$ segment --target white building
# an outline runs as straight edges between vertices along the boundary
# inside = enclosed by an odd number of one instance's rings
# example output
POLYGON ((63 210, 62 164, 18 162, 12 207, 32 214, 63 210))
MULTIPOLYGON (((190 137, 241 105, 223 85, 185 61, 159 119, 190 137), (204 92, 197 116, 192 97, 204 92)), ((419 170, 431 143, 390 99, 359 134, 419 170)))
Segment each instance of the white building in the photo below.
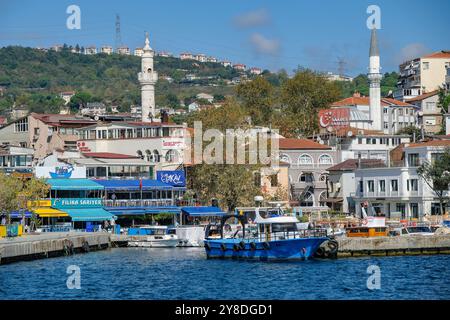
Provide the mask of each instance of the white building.
POLYGON ((229 61, 222 61, 221 64, 225 67, 231 67, 232 65, 233 64, 229 61))
POLYGON ((377 167, 360 168, 355 171, 355 176, 356 190, 353 198, 355 202, 356 213, 361 214, 361 206, 367 206, 369 213, 377 213, 390 217, 396 215, 403 219, 415 218, 420 219, 423 215, 438 214, 440 211, 439 201, 436 195, 424 180, 420 178, 417 172, 417 168, 426 161, 432 163, 435 158, 447 148, 450 147, 450 140, 435 140, 426 142, 410 144, 405 145, 403 159, 402 163, 395 163, 377 167))
POLYGON ((138 79, 140 83, 141 87, 141 96, 142 118, 142 122, 151 122, 154 118, 156 113, 155 106, 155 85, 158 79, 158 74, 154 71, 154 67, 153 62, 154 52, 149 44, 148 32, 146 35, 145 44, 141 61, 141 71, 138 75, 138 79))
POLYGON ((192 59, 194 58, 192 54, 193 53, 184 52, 180 54, 180 59, 183 60, 192 59))
POLYGON ((64 100, 64 104, 67 105, 70 101, 73 95, 74 97, 75 93, 74 91, 65 91, 67 92, 62 92, 60 93, 60 97, 64 100))
POLYGON ((82 115, 102 115, 106 114, 106 106, 104 103, 98 102, 88 102, 85 107, 81 108, 80 111, 82 115))
POLYGON ((88 46, 90 47, 86 47, 84 51, 84 54, 89 55, 93 55, 97 54, 97 48, 94 46, 88 46))
POLYGON ((113 49, 112 46, 102 46, 101 49, 101 53, 108 54, 108 55, 113 53, 113 49))
POLYGON ((233 68, 240 71, 244 71, 246 70, 246 66, 245 64, 241 64, 237 63, 239 64, 235 64, 234 63, 233 68))
POLYGON ((205 54, 195 54, 193 57, 194 60, 201 62, 207 62, 207 58, 205 54))
POLYGON ((261 68, 253 67, 249 69, 249 72, 254 75, 258 75, 262 74, 262 70, 261 68))
POLYGON ((143 57, 142 56, 144 52, 142 48, 136 48, 134 51, 134 55, 139 57, 143 57))
POLYGON ((214 96, 206 93, 200 93, 196 95, 196 99, 202 99, 206 100, 211 103, 213 102, 214 98, 214 96))
POLYGON ((439 90, 434 91, 417 96, 414 98, 406 100, 406 102, 417 106, 421 112, 423 129, 428 133, 437 133, 441 130, 442 122, 442 114, 441 109, 438 105, 439 99, 439 90))
POLYGON ((404 62, 399 67, 400 78, 397 85, 397 89, 394 93, 394 98, 401 100, 405 100, 414 98, 417 96, 434 91, 445 85, 447 71, 450 66, 450 51, 439 51, 404 62))
POLYGON ((126 55, 130 55, 130 51, 129 47, 123 46, 118 48, 117 49, 117 53, 119 54, 126 55))
POLYGON ((95 153, 99 152, 110 153, 123 154, 131 156, 137 156, 155 165, 158 170, 165 169, 171 170, 175 169, 183 162, 185 145, 185 138, 186 126, 159 122, 113 122, 111 123, 103 123, 85 127, 79 130, 80 139, 77 144, 79 151, 83 153, 95 153))

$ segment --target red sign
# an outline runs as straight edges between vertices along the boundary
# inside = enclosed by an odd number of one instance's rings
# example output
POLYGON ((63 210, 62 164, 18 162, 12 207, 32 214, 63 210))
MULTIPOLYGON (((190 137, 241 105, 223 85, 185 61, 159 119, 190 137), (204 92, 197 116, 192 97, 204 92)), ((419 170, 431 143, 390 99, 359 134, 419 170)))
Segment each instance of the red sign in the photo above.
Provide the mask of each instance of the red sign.
POLYGON ((349 125, 350 113, 348 108, 337 108, 335 109, 325 109, 319 111, 319 121, 320 127, 325 128, 330 127, 345 127, 349 125))

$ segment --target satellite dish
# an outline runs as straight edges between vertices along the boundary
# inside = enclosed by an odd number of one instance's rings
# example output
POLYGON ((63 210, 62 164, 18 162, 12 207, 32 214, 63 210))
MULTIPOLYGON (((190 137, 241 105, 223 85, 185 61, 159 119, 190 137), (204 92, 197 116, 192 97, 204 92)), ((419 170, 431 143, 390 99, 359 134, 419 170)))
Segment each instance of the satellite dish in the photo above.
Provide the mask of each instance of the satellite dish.
POLYGON ((352 137, 353 136, 353 132, 352 131, 348 131, 347 134, 348 137, 352 137))
POLYGON ((95 115, 94 118, 95 121, 98 121, 99 120, 99 116, 97 115, 95 115))

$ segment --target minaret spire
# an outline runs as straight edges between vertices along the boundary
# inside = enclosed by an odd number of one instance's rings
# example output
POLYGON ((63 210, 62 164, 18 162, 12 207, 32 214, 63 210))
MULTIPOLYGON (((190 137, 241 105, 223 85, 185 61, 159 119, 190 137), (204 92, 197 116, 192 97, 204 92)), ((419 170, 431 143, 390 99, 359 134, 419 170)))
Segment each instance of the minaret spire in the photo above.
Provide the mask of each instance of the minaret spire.
POLYGON ((141 71, 138 75, 138 79, 140 83, 141 87, 141 95, 142 121, 144 122, 155 121, 155 92, 154 87, 158 78, 157 74, 154 70, 153 63, 154 51, 151 49, 150 44, 148 32, 145 32, 145 45, 143 49, 143 54, 141 58, 141 71))
POLYGON ((384 124, 383 113, 381 107, 381 94, 380 83, 382 76, 380 72, 380 59, 377 35, 376 29, 374 26, 371 31, 371 36, 369 54, 369 70, 368 74, 369 84, 369 106, 370 118, 372 122, 372 130, 384 131, 384 124))

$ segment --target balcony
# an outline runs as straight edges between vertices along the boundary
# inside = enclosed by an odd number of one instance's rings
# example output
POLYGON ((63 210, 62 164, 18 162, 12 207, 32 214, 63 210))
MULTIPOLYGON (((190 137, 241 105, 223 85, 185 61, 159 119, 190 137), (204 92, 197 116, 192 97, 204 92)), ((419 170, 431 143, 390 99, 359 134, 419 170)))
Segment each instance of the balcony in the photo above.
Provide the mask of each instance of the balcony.
POLYGON ((358 191, 356 192, 351 194, 351 197, 362 199, 364 199, 369 198, 367 199, 376 198, 388 198, 409 197, 415 197, 422 196, 422 192, 420 191, 407 191, 403 193, 402 193, 398 191, 384 191, 364 192, 362 193, 358 191))
POLYGON ((156 72, 150 73, 145 73, 141 72, 139 73, 138 74, 138 81, 141 82, 147 82, 151 84, 152 84, 156 83, 158 79, 158 75, 156 72))

